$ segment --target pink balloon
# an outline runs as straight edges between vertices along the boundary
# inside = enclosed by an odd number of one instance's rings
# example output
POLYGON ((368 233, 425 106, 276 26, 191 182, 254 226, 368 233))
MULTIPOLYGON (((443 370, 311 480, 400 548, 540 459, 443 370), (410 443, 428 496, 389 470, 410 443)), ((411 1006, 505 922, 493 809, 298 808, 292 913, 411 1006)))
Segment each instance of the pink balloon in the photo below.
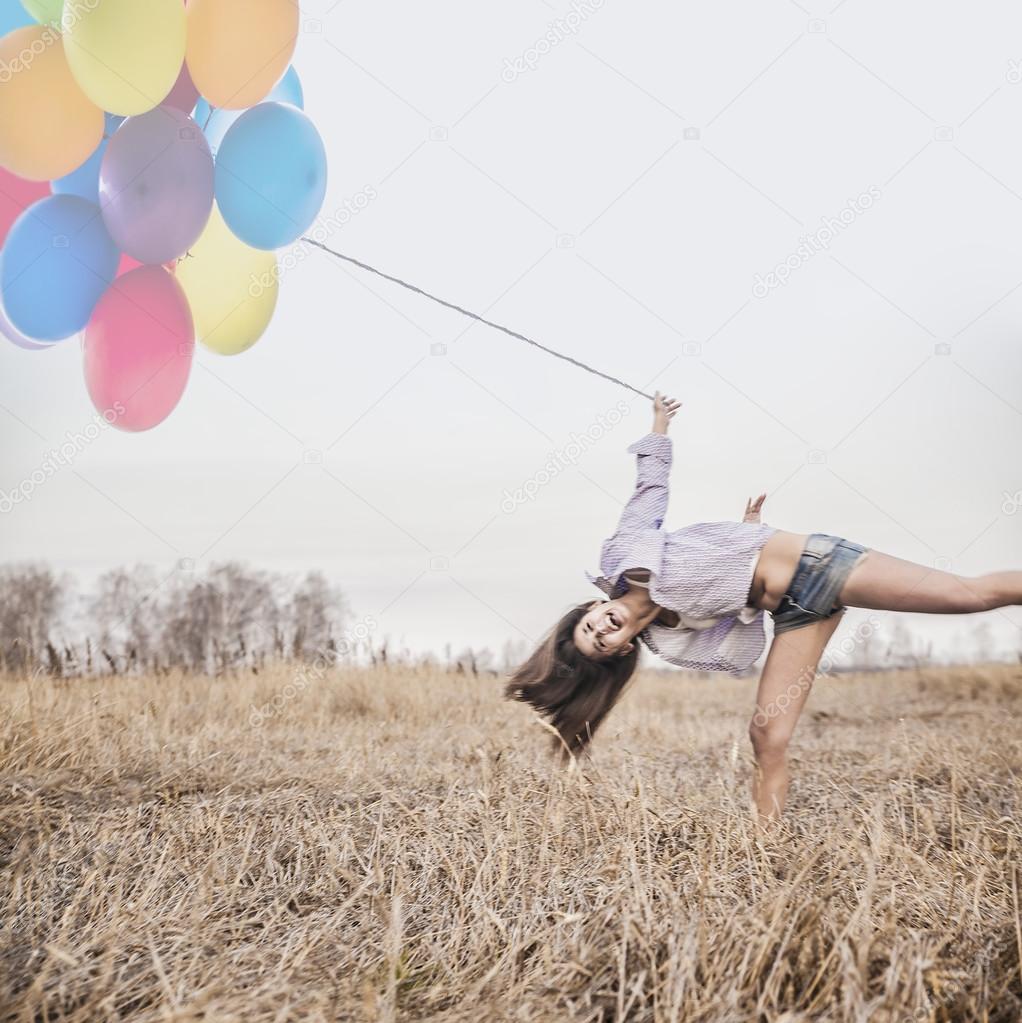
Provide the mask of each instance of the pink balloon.
MULTIPOLYGON (((144 265, 126 253, 122 253, 115 277, 120 277, 132 270, 144 265)), ((173 272, 176 266, 177 260, 174 259, 162 264, 169 272, 173 272)))
POLYGON ((177 79, 170 91, 163 100, 161 105, 167 105, 175 108, 186 114, 191 114, 199 98, 199 92, 193 83, 186 63, 183 62, 177 79))
POLYGON ((142 264, 126 253, 122 253, 118 267, 115 274, 115 278, 118 278, 130 271, 144 265, 142 264))
POLYGON ((141 266, 116 279, 100 299, 85 330, 83 346, 86 387, 95 407, 111 424, 125 431, 145 431, 161 423, 178 404, 188 379, 194 351, 194 327, 188 301, 178 281, 161 266, 141 266))
POLYGON ((0 167, 0 245, 4 241, 12 224, 25 209, 39 199, 51 194, 50 183, 25 180, 0 167))

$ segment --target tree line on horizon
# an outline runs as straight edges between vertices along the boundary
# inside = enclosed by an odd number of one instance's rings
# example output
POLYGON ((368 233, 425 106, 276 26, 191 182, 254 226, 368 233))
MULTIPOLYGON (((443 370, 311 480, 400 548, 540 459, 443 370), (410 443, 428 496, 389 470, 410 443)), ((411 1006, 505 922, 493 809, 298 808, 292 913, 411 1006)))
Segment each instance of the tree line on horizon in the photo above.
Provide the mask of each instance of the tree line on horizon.
MULTIPOLYGON (((38 563, 0 565, 0 670, 15 674, 38 672, 60 677, 162 673, 178 671, 225 674, 235 671, 258 671, 270 661, 379 664, 432 661, 393 647, 370 618, 357 619, 342 591, 317 570, 296 577, 253 568, 237 562, 222 562, 201 572, 180 567, 162 575, 146 564, 103 572, 87 592, 79 594, 74 577, 38 563)), ((472 674, 497 674, 497 660, 489 650, 467 648, 456 655, 448 644, 444 652, 447 667, 472 674)), ((506 664, 522 654, 510 643, 503 652, 506 664)))

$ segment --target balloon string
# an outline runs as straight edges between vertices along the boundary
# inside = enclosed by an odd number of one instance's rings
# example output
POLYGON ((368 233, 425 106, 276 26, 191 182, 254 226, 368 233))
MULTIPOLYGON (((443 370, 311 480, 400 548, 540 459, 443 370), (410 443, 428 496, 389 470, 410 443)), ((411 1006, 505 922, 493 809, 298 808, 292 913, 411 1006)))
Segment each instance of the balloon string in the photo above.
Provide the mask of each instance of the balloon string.
POLYGON ((598 376, 621 386, 643 397, 653 400, 653 396, 636 388, 622 380, 598 370, 576 359, 558 352, 524 335, 485 318, 451 302, 445 300, 399 278, 392 276, 354 258, 343 254, 307 236, 303 236, 301 240, 315 246, 336 257, 429 299, 443 306, 481 323, 527 343, 598 376))

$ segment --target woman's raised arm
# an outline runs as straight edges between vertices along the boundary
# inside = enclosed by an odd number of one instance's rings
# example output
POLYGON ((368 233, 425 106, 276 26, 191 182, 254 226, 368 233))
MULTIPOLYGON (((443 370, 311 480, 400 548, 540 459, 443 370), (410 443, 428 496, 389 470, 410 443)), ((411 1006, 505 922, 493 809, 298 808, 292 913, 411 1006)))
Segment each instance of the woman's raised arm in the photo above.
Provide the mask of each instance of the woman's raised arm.
POLYGON ((667 433, 671 420, 682 404, 656 392, 654 399, 654 418, 652 430, 626 449, 637 456, 637 475, 635 488, 624 508, 616 532, 626 532, 633 529, 660 528, 667 511, 669 491, 669 478, 672 460, 672 442, 667 433))

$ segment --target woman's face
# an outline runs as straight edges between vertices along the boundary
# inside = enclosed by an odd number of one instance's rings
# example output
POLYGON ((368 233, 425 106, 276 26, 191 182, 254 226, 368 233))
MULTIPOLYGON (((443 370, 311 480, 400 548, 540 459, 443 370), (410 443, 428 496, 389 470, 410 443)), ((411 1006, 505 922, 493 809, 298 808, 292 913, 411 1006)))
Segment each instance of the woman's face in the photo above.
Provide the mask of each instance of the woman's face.
POLYGON ((630 608, 618 600, 596 601, 576 626, 573 635, 574 644, 581 654, 589 658, 599 660, 628 653, 633 648, 632 640, 641 628, 630 608))

